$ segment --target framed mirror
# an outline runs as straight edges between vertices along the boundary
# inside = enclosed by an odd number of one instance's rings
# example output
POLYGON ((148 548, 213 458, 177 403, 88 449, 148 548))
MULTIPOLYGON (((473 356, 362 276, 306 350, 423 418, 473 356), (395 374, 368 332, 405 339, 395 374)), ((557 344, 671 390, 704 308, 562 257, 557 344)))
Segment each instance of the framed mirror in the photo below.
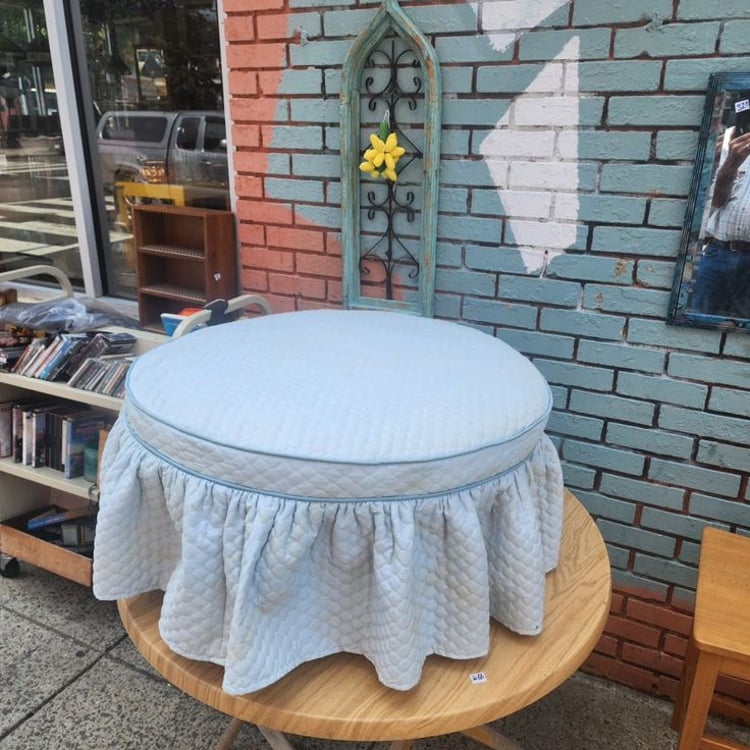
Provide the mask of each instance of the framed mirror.
POLYGON ((671 324, 750 332, 750 73, 718 73, 710 76, 698 147, 667 320, 671 324))

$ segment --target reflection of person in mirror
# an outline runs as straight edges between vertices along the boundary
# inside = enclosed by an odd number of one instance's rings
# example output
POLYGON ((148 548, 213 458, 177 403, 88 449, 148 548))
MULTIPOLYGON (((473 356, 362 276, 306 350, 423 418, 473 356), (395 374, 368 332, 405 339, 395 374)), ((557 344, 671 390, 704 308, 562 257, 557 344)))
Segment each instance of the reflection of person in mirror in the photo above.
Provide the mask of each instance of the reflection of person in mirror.
POLYGON ((690 307, 692 312, 736 318, 750 319, 750 131, 741 133, 738 116, 737 125, 727 130, 712 193, 706 230, 706 241, 696 275, 690 307))

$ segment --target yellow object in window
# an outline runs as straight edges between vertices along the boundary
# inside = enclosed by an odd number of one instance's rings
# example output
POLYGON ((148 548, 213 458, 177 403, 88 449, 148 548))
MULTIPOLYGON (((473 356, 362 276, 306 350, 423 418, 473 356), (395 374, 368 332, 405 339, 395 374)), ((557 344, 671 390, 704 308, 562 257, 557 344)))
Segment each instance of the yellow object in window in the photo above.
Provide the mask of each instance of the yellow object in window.
POLYGON ((364 151, 363 157, 364 161, 359 165, 359 169, 377 179, 380 175, 385 179, 389 179, 395 182, 397 178, 396 166, 401 156, 405 153, 405 149, 398 145, 398 138, 396 132, 389 132, 389 115, 387 111, 379 127, 379 134, 370 134, 370 141, 371 147, 364 151))

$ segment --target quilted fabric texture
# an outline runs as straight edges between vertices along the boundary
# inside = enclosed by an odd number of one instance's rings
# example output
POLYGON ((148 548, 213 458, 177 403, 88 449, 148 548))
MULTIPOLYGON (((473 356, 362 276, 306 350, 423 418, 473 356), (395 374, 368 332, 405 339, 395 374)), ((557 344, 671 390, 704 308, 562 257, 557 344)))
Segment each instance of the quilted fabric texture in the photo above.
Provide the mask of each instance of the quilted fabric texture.
POLYGON ((430 654, 471 659, 487 653, 490 615, 520 634, 539 634, 543 625, 545 576, 557 563, 562 521, 562 479, 557 453, 543 431, 550 409, 549 388, 530 362, 495 338, 461 325, 385 312, 317 311, 272 316, 197 331, 146 354, 131 369, 125 405, 105 447, 94 565, 94 594, 101 599, 124 598, 158 588, 166 590, 159 630, 169 646, 180 654, 225 665, 224 689, 235 695, 263 688, 305 661, 343 650, 367 656, 384 685, 406 691, 418 682, 425 657, 430 654))

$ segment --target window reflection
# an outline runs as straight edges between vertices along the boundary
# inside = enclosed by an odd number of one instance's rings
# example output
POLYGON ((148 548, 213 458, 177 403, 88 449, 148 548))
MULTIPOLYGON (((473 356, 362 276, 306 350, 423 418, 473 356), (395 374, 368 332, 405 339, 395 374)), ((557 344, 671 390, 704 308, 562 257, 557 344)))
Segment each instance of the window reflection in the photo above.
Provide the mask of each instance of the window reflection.
MULTIPOLYGON (((106 276, 105 291, 114 296, 135 298, 131 216, 132 203, 157 201, 228 208, 228 183, 217 13, 211 0, 73 0, 71 6, 80 8, 83 39, 67 40, 84 48, 97 143, 102 145, 96 167, 101 173, 108 226, 103 228, 101 253, 106 276)), ((0 269, 42 262, 53 263, 68 275, 75 287, 82 288, 84 282, 75 216, 62 139, 43 0, 0 0, 0 269)), ((65 6, 61 2, 54 12, 62 14, 65 6)))
POLYGON ((154 202, 229 208, 227 161, 217 14, 212 0, 191 0, 181 3, 158 0, 80 0, 91 87, 99 121, 97 143, 110 224, 109 249, 104 257, 110 294, 126 297, 136 296, 132 236, 132 204, 154 202))
POLYGON ((58 116, 56 90, 52 71, 47 32, 41 0, 22 2, 0 2, 0 271, 40 263, 51 263, 64 271, 75 285, 82 285, 81 265, 69 183, 58 116))

